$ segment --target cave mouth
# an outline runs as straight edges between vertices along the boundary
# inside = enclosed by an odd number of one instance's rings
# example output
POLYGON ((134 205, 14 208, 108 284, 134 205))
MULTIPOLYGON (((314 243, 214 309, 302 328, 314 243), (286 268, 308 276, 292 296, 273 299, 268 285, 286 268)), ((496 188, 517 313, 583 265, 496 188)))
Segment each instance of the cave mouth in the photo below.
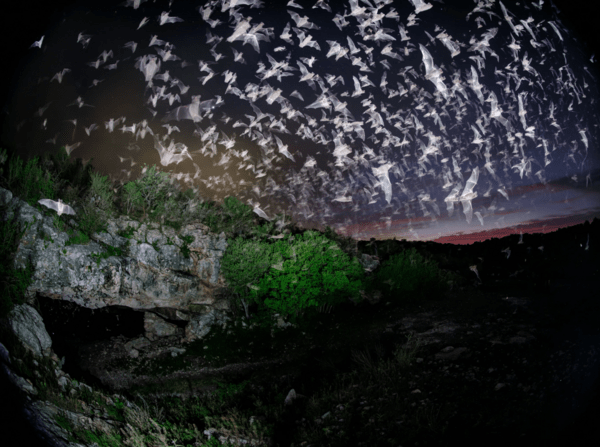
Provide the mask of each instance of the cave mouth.
POLYGON ((68 301, 39 296, 37 298, 39 312, 43 319, 46 329, 52 340, 52 349, 60 359, 64 359, 62 370, 74 379, 100 389, 106 388, 101 381, 79 366, 80 362, 79 348, 89 344, 105 341, 121 335, 131 339, 144 335, 144 312, 121 306, 108 306, 97 309, 90 309, 68 301))

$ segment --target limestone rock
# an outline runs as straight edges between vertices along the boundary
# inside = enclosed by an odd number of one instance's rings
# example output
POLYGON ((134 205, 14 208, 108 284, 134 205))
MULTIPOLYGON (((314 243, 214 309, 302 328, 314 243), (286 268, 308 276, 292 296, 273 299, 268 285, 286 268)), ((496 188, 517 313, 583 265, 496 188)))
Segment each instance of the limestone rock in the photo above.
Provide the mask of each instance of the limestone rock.
POLYGON ((135 221, 123 216, 108 221, 107 232, 92 234, 90 242, 83 244, 68 244, 69 235, 56 229, 50 217, 45 217, 35 208, 16 198, 8 191, 0 188, 0 205, 7 205, 8 209, 3 219, 15 217, 17 222, 30 224, 19 244, 15 257, 15 268, 23 268, 29 260, 34 266, 33 282, 27 291, 27 297, 33 297, 36 293, 49 297, 71 301, 88 308, 94 309, 112 305, 118 305, 138 309, 168 308, 188 312, 191 306, 200 305, 212 306, 226 285, 220 271, 221 260, 227 247, 225 232, 218 235, 210 234, 208 227, 198 222, 188 224, 179 231, 152 223, 148 224, 135 221), (132 234, 128 238, 122 234, 132 234))
POLYGON ((189 342, 203 337, 208 334, 212 325, 216 323, 221 323, 225 327, 230 318, 221 311, 214 309, 207 313, 199 315, 194 315, 185 328, 185 341, 189 342))
POLYGON ((11 312, 7 315, 7 320, 13 332, 25 347, 33 352, 37 357, 41 357, 49 353, 52 343, 50 336, 46 330, 42 317, 35 309, 27 304, 21 304, 14 307, 11 312))
MULTIPOLYGON (((151 337, 168 336, 178 331, 160 317, 172 320, 189 321, 192 315, 209 313, 213 309, 229 311, 229 302, 225 297, 226 283, 220 271, 222 258, 227 247, 225 233, 211 234, 208 227, 199 222, 188 223, 178 231, 152 223, 141 223, 124 216, 107 221, 107 232, 92 234, 88 243, 73 244, 69 242, 71 235, 55 228, 52 220, 33 207, 13 196, 11 192, 0 188, 0 205, 7 205, 6 212, 1 219, 28 225, 16 250, 14 268, 24 268, 30 261, 34 269, 31 286, 26 291, 27 300, 32 300, 36 295, 73 302, 90 310, 110 306, 123 306, 138 310, 152 311, 156 314, 147 318, 147 330, 151 337)), ((77 223, 71 220, 70 224, 75 228, 77 223)), ((210 328, 203 324, 203 332, 210 328)))
POLYGON ((177 326, 164 320, 164 319, 150 312, 145 312, 144 317, 144 328, 146 332, 146 338, 152 341, 161 337, 165 337, 179 334, 182 330, 177 326))

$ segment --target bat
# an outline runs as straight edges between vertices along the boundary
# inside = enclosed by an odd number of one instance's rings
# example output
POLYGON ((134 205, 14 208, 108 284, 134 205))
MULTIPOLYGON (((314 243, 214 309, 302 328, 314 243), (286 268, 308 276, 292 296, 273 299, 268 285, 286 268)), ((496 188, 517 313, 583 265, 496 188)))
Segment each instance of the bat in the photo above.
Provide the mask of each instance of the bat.
POLYGON ((50 199, 42 199, 37 202, 47 207, 56 211, 59 216, 63 214, 75 215, 76 213, 73 208, 63 202, 59 199, 58 201, 54 201, 50 199))

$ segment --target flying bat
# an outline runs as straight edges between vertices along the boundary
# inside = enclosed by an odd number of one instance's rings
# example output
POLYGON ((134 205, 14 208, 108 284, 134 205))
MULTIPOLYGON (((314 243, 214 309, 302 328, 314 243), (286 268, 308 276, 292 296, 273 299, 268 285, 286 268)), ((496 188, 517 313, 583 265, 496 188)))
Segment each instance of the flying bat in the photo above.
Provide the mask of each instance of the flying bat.
POLYGON ((50 199, 42 199, 37 202, 47 207, 56 211, 59 216, 63 214, 75 215, 76 213, 73 208, 63 202, 59 199, 58 201, 54 201, 50 199))

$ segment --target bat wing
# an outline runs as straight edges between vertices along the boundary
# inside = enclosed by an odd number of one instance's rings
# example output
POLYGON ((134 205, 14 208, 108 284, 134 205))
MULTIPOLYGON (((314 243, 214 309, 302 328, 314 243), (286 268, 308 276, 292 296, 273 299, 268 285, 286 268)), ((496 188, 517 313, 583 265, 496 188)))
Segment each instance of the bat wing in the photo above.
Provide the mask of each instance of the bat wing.
POLYGON ((466 217, 467 223, 471 223, 473 211, 471 201, 469 200, 462 200, 461 202, 463 206, 463 211, 466 217))
POLYGON ((466 196, 473 193, 473 190, 476 185, 478 181, 478 173, 479 175, 478 167, 476 167, 473 171, 470 177, 467 182, 464 190, 462 194, 462 196, 466 196))
POLYGON ((420 49, 422 53, 423 58, 423 62, 425 66, 426 73, 426 77, 428 77, 433 70, 433 66, 434 64, 433 59, 431 55, 427 49, 421 44, 420 45, 420 49))
POLYGON ((50 199, 42 199, 37 202, 47 207, 56 211, 58 211, 58 202, 56 202, 50 199))
POLYGON ((76 213, 73 208, 68 205, 64 205, 64 207, 62 213, 63 214, 76 215, 76 213))

